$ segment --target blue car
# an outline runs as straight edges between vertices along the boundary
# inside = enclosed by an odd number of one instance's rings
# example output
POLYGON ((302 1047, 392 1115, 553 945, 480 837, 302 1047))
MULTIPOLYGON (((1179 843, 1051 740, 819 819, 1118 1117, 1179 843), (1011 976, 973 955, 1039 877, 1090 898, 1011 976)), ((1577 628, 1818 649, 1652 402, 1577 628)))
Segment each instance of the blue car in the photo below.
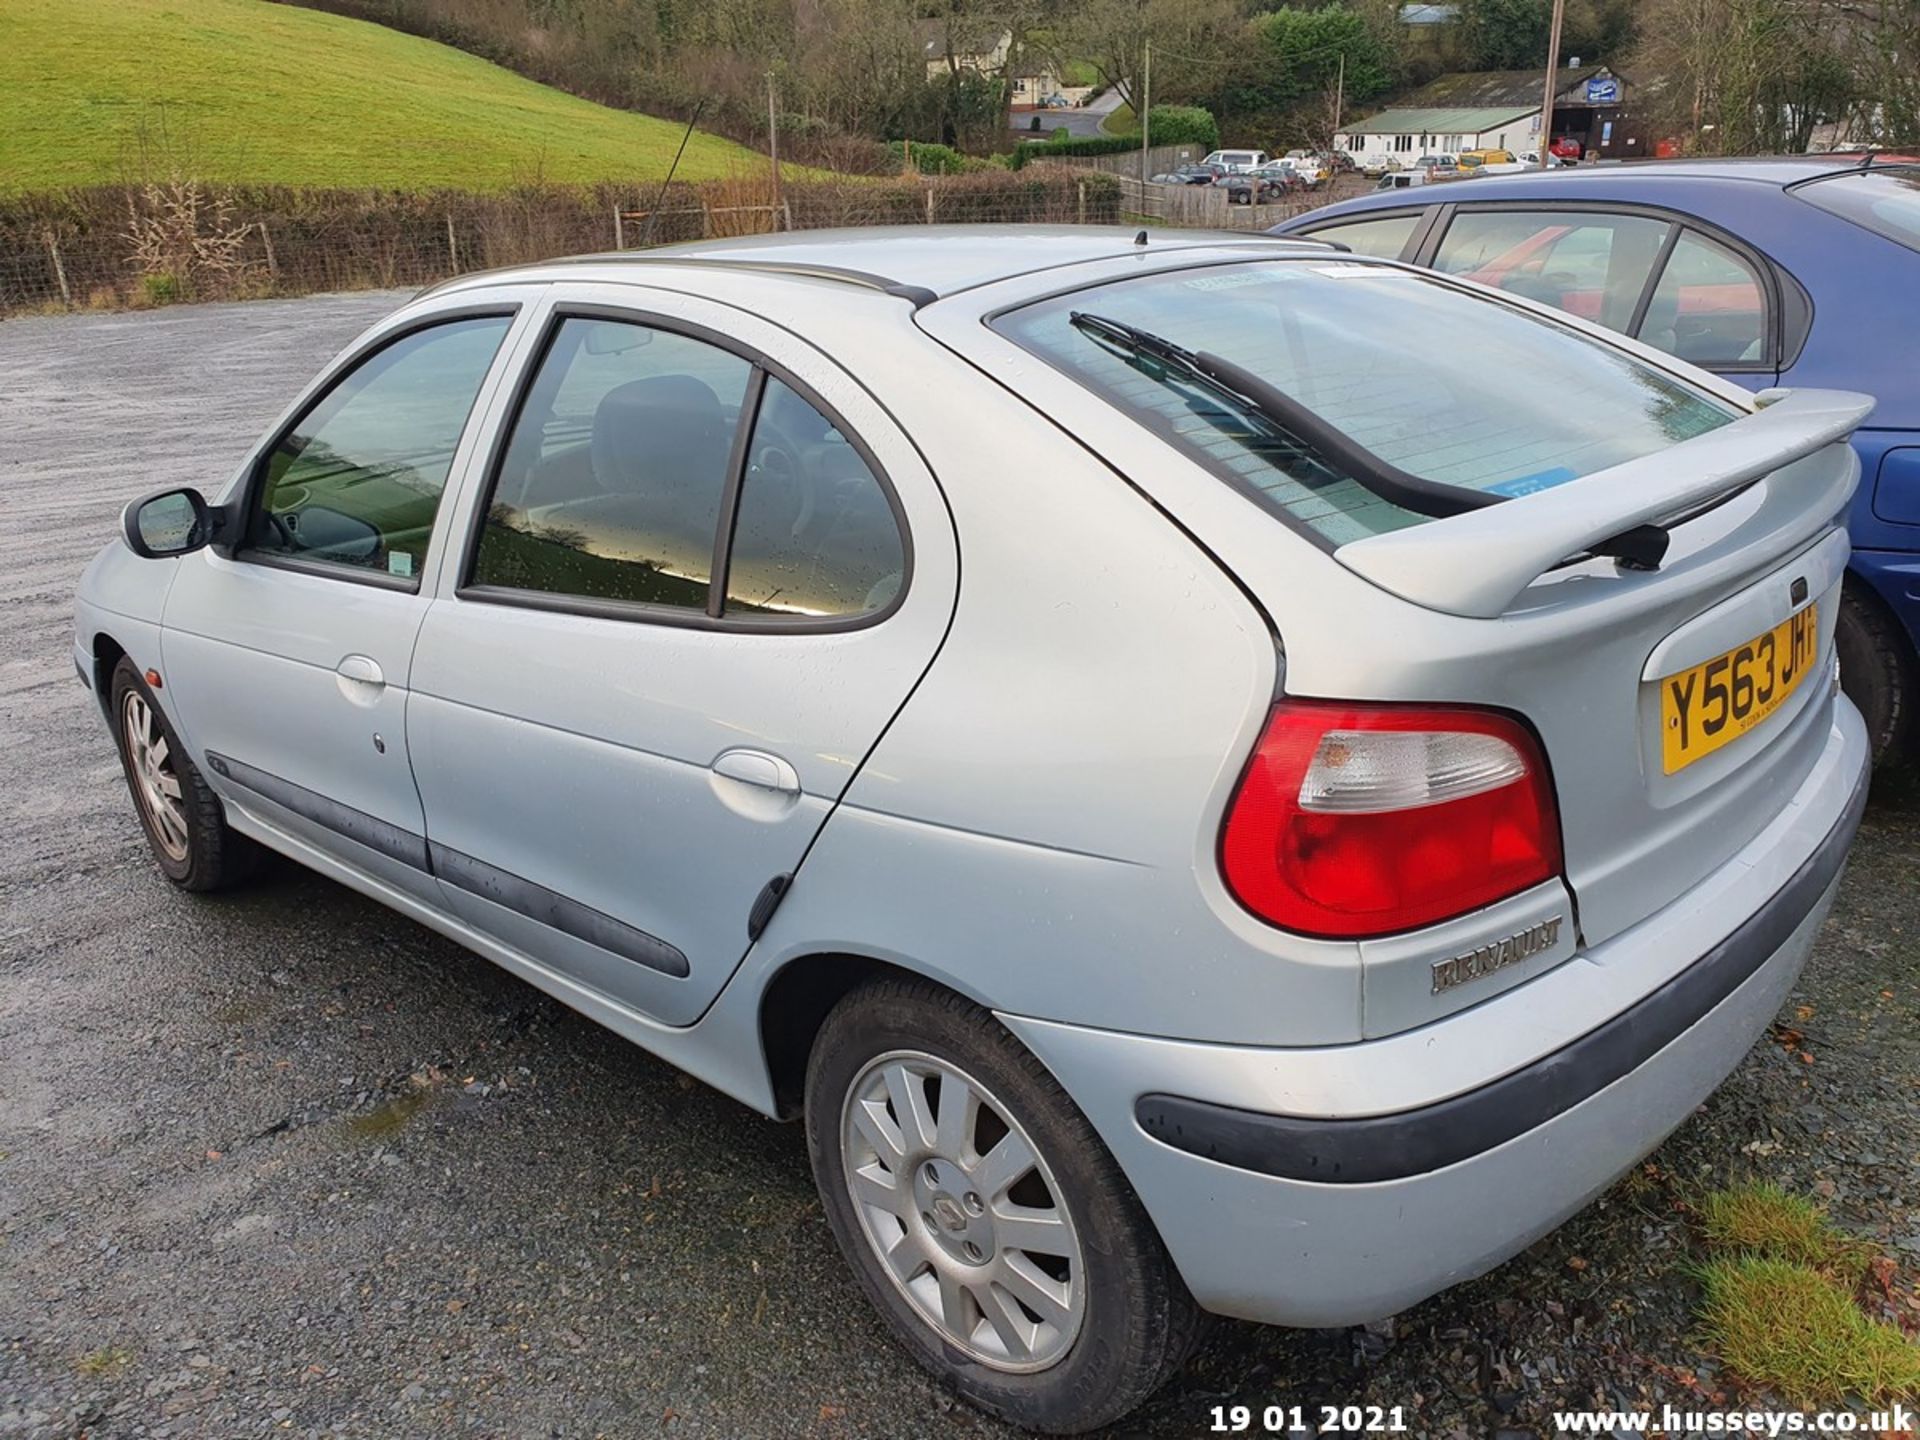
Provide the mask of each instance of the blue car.
POLYGON ((1374 194, 1310 212, 1277 226, 1272 233, 1314 236, 1465 277, 1565 309, 1749 387, 1829 387, 1873 393, 1880 403, 1854 441, 1864 469, 1848 522, 1854 550, 1836 637, 1844 687, 1866 717, 1877 760, 1913 752, 1920 696, 1920 162, 1808 155, 1781 159, 1655 162, 1494 176, 1374 194))

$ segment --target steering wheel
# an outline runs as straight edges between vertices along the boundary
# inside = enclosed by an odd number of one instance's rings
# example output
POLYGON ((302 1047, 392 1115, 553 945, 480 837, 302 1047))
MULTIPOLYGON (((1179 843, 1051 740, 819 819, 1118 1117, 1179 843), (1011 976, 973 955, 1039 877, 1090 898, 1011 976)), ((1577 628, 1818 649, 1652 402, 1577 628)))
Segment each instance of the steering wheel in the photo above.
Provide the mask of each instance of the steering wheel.
POLYGON ((788 533, 796 536, 811 526, 817 506, 816 487, 811 483, 809 474, 798 447, 776 427, 762 418, 755 427, 754 444, 749 459, 749 477, 764 485, 772 485, 784 490, 797 509, 788 533))

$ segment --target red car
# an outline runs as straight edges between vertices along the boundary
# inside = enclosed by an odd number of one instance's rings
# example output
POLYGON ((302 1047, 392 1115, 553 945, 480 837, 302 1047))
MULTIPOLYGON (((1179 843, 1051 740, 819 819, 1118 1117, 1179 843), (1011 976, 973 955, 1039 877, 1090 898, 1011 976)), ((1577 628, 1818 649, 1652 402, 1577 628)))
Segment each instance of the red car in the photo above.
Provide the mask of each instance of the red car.
POLYGON ((1554 140, 1550 146, 1550 154, 1569 164, 1577 163, 1582 158, 1583 148, 1578 140, 1570 136, 1563 136, 1554 140))

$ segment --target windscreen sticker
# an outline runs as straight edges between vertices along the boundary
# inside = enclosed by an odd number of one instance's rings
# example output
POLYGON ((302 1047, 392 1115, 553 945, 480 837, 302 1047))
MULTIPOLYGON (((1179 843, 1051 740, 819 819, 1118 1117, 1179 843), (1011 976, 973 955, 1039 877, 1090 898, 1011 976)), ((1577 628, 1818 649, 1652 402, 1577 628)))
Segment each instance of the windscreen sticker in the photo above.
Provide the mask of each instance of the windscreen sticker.
POLYGON ((1316 274, 1338 278, 1367 276, 1371 277, 1392 276, 1400 273, 1387 267, 1381 266, 1347 263, 1336 263, 1311 267, 1316 274))
POLYGON ((1197 275, 1180 282, 1185 288, 1204 291, 1236 288, 1253 285, 1284 283, 1290 278, 1276 267, 1243 266, 1223 272, 1197 275))
POLYGON ((1535 493, 1552 488, 1577 478, 1576 472, 1563 466, 1552 468, 1485 487, 1488 492, 1511 498, 1535 493))

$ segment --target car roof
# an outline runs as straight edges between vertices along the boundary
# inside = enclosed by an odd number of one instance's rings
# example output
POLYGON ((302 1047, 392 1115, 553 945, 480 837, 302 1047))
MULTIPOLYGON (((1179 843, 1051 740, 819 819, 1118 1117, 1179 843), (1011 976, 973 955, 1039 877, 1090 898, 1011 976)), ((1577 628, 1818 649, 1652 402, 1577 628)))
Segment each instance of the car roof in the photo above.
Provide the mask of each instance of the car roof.
MULTIPOLYGON (((1654 199, 1669 188, 1706 184, 1745 184, 1779 190, 1800 182, 1862 169, 1863 157, 1857 153, 1773 157, 1672 160, 1583 165, 1569 168, 1478 176, 1421 194, 1421 205, 1482 200, 1603 198, 1611 200, 1654 199)), ((1369 193, 1283 222, 1289 229, 1312 225, 1324 218, 1409 203, 1404 189, 1369 193)), ((1889 157, 1887 165, 1900 162, 1889 157)))
POLYGON ((657 266, 688 266, 814 281, 835 280, 901 296, 918 305, 985 284, 1066 267, 1148 253, 1157 258, 1189 251, 1242 250, 1254 255, 1325 251, 1330 243, 1303 237, 1276 237, 1259 232, 1169 231, 1123 226, 935 225, 793 232, 671 245, 645 251, 586 255, 485 275, 488 283, 564 278, 573 266, 628 271, 636 278, 657 266))

